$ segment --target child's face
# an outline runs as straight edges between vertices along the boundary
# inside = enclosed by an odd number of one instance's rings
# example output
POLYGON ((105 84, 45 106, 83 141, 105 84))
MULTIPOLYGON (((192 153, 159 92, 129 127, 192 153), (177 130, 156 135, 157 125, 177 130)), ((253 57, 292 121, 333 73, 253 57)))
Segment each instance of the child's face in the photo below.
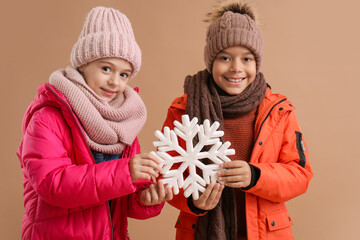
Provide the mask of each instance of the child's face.
POLYGON ((80 67, 79 66, 79 71, 82 72, 84 78, 89 87, 100 97, 108 102, 110 102, 124 91, 132 72, 132 65, 128 62, 122 59, 118 58, 102 58, 80 67))
POLYGON ((231 95, 237 95, 243 92, 247 87, 250 83, 254 81, 256 74, 256 62, 254 56, 249 49, 241 46, 234 46, 225 49, 220 52, 216 57, 213 64, 212 70, 212 74, 215 82, 222 90, 231 95))

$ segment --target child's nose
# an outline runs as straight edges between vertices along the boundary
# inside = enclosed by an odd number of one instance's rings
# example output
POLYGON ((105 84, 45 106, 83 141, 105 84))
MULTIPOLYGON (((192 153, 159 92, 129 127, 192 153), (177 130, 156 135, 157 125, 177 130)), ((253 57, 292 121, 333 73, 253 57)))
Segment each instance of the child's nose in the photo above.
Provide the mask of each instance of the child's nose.
POLYGON ((115 74, 113 75, 112 75, 109 81, 109 84, 114 86, 118 86, 120 82, 120 76, 116 74, 115 74))
POLYGON ((238 59, 235 59, 232 61, 231 68, 230 70, 234 72, 242 72, 243 70, 243 66, 244 68, 242 61, 238 59))

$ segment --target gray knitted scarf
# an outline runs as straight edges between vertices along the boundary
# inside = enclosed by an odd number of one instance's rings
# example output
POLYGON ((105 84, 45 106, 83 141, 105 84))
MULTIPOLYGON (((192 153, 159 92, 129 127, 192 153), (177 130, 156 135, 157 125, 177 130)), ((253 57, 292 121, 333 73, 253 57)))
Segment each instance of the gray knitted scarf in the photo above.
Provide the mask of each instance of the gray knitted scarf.
POLYGON ((85 131, 90 148, 96 151, 109 154, 121 154, 126 145, 131 145, 142 128, 145 123, 147 114, 145 105, 140 97, 135 90, 128 86, 123 93, 109 103, 101 98, 88 86, 83 77, 74 67, 68 67, 67 68, 56 71, 50 75, 49 83, 52 85, 65 96, 81 123, 85 131))

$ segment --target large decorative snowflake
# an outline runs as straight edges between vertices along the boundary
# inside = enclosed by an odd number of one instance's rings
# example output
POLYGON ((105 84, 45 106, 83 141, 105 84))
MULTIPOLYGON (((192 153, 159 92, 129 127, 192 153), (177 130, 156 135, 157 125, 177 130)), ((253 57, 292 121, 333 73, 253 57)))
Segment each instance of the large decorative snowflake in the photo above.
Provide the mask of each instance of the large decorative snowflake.
POLYGON ((153 152, 160 160, 162 169, 161 173, 163 177, 162 182, 173 188, 174 195, 179 193, 179 188, 184 188, 184 197, 192 196, 195 200, 199 198, 199 191, 204 192, 206 185, 217 181, 217 173, 220 169, 219 164, 230 161, 227 155, 235 155, 235 149, 228 149, 231 144, 230 142, 221 143, 220 139, 225 133, 217 130, 220 124, 216 121, 210 126, 209 120, 205 120, 203 125, 199 125, 196 117, 190 120, 188 115, 182 115, 182 123, 174 121, 175 129, 170 131, 169 127, 164 127, 164 133, 158 130, 154 134, 159 140, 152 143, 158 149, 157 153, 153 152), (179 145, 178 136, 186 142, 186 150, 179 145), (205 164, 199 160, 206 158, 212 160, 213 164, 205 164), (193 141, 196 136, 198 137, 198 143, 193 147, 193 141), (171 169, 175 163, 181 163, 177 169, 171 169), (168 151, 175 151, 178 156, 171 156, 168 151), (211 146, 209 151, 202 151, 205 146, 211 146), (184 179, 184 173, 187 168, 189 175, 184 179), (197 169, 201 171, 202 175, 197 174, 197 169))

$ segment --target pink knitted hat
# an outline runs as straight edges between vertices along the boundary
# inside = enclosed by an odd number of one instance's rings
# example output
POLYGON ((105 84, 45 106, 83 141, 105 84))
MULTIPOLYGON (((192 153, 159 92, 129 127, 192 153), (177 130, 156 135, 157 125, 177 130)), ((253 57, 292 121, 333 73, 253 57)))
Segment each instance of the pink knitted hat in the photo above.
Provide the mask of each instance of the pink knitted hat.
POLYGON ((255 13, 248 5, 238 0, 227 0, 218 6, 213 12, 209 14, 211 23, 208 29, 206 37, 206 43, 204 51, 204 58, 207 69, 211 74, 212 70, 212 66, 215 58, 219 52, 226 48, 239 45, 247 48, 255 55, 257 73, 260 69, 263 52, 263 40, 259 30, 255 22, 255 13))
POLYGON ((135 40, 134 34, 129 19, 124 14, 113 8, 100 7, 96 7, 89 12, 78 40, 73 47, 70 58, 72 66, 76 68, 101 58, 108 58, 113 57, 122 58, 132 64, 133 68, 132 78, 139 71, 141 64, 141 51, 135 40))

